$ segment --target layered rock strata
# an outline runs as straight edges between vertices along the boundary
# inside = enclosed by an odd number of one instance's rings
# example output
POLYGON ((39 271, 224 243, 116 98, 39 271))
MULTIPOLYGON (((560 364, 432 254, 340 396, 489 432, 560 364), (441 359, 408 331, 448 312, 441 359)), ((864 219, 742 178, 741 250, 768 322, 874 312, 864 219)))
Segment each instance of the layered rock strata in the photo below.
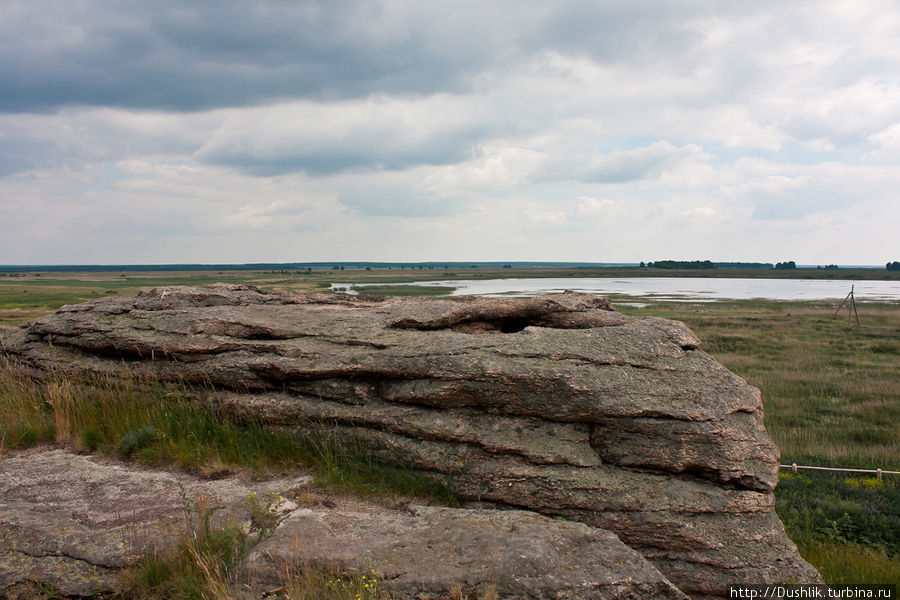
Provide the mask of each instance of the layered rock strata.
POLYGON ((343 295, 264 292, 248 286, 218 286, 152 289, 132 298, 108 298, 64 308, 3 338, 3 348, 38 372, 142 373, 209 384, 219 391, 214 400, 230 412, 255 415, 274 427, 299 428, 324 421, 371 445, 380 454, 449 480, 462 498, 491 507, 530 510, 609 530, 655 565, 661 573, 691 596, 723 595, 729 582, 819 581, 818 574, 800 558, 774 512, 773 488, 777 480, 778 451, 763 428, 761 394, 700 350, 700 342, 683 324, 662 319, 632 317, 614 312, 605 298, 571 293, 527 299, 458 298, 443 300, 366 298, 343 295))

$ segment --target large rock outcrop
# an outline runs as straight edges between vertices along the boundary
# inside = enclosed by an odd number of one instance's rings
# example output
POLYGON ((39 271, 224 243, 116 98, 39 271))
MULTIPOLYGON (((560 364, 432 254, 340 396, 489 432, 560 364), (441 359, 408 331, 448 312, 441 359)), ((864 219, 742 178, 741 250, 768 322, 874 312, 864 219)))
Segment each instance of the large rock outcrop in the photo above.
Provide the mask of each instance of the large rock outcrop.
POLYGON ((328 422, 371 445, 380 454, 448 479, 461 497, 484 506, 535 511, 609 530, 655 565, 668 579, 692 596, 723 595, 728 582, 820 581, 816 572, 801 559, 774 512, 773 488, 777 480, 778 451, 763 429, 760 393, 700 350, 700 341, 680 322, 616 314, 604 298, 570 293, 526 299, 455 298, 446 300, 380 299, 342 295, 265 292, 246 286, 218 286, 161 288, 142 292, 135 298, 107 298, 62 309, 2 338, 4 349, 37 371, 150 373, 163 378, 210 383, 220 391, 215 400, 226 410, 257 415, 272 426, 294 429, 312 421, 328 422))

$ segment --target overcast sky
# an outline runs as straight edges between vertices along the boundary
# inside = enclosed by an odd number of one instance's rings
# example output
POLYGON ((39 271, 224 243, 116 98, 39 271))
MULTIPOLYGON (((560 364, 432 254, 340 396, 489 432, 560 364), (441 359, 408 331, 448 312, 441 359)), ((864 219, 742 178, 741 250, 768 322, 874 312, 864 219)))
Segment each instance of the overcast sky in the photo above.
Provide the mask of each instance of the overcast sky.
POLYGON ((0 4, 0 264, 336 261, 501 260, 617 262, 668 259, 795 261, 800 264, 881 264, 900 257, 900 4, 890 1, 809 2, 458 0, 452 2, 331 0, 319 2, 284 0, 219 1, 5 0, 0 4))

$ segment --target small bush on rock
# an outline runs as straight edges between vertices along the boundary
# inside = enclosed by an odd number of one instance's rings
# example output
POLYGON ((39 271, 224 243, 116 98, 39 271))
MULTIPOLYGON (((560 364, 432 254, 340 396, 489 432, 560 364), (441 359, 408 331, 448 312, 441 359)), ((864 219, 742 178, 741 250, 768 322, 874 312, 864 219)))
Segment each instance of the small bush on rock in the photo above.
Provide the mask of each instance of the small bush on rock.
POLYGON ((135 452, 150 445, 153 441, 156 431, 153 426, 147 425, 142 427, 128 431, 121 439, 119 443, 119 450, 125 456, 130 456, 135 452))

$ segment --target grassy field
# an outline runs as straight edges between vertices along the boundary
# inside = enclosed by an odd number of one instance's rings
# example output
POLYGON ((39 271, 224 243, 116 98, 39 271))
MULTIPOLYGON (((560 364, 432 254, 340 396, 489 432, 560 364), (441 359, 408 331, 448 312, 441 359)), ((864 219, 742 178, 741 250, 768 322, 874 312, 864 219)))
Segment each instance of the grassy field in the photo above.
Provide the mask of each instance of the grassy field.
MULTIPOLYGON (((761 389, 766 411, 765 426, 782 450, 782 462, 804 465, 900 470, 900 304, 860 304, 861 328, 847 322, 846 312, 835 319, 831 303, 750 301, 683 304, 652 302, 643 307, 632 304, 648 302, 641 298, 613 298, 623 312, 684 320, 704 341, 704 349, 737 374, 761 389)), ((784 475, 776 492, 778 512, 803 555, 832 583, 900 583, 900 476, 885 475, 884 479, 803 473, 784 475)), ((142 288, 165 285, 209 283, 215 281, 251 283, 267 289, 322 290, 334 282, 379 284, 452 278, 634 276, 633 270, 585 269, 548 270, 484 269, 366 270, 314 272, 310 274, 275 272, 236 272, 43 274, 0 278, 0 325, 12 326, 63 305, 108 294, 132 294, 142 288)), ((365 291, 385 295, 414 295, 425 292, 442 293, 450 290, 380 285, 365 291)), ((134 427, 111 436, 106 443, 115 452, 123 436, 134 427)), ((690 271, 682 276, 709 276, 710 272, 690 271)), ((812 271, 813 275, 826 276, 836 272, 812 271)), ((865 271, 866 279, 884 272, 865 271)), ((798 272, 778 272, 784 276, 799 276, 798 272)), ((749 272, 741 270, 734 276, 749 277, 749 272)))

